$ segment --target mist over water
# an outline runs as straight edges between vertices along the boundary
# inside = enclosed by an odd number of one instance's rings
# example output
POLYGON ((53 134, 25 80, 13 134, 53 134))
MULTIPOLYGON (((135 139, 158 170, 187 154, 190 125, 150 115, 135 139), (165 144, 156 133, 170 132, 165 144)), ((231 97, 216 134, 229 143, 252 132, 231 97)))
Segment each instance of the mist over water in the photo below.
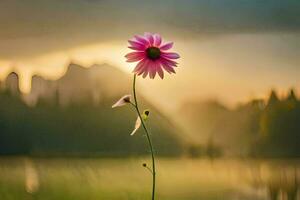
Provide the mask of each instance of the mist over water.
MULTIPOLYGON (((1 198, 20 199, 25 199, 30 197, 40 199, 73 199, 75 194, 77 199, 102 199, 106 198, 113 199, 118 199, 147 198, 148 192, 148 184, 147 179, 142 178, 145 172, 142 167, 136 167, 139 163, 147 161, 147 158, 131 159, 70 159, 62 158, 58 159, 28 158, 24 159, 20 158, 2 158, 0 161, 0 184, 2 189, 1 198), (130 182, 125 180, 130 177, 130 182), (137 169, 132 172, 132 168, 137 169)), ((296 200, 300 198, 297 192, 299 189, 299 161, 295 160, 254 160, 248 159, 238 160, 216 159, 218 160, 200 159, 159 159, 158 166, 160 171, 158 184, 160 188, 158 195, 160 199, 188 199, 195 200, 200 198, 204 198, 210 200, 216 199, 241 200, 249 199, 254 200, 270 200, 281 199, 296 200)))

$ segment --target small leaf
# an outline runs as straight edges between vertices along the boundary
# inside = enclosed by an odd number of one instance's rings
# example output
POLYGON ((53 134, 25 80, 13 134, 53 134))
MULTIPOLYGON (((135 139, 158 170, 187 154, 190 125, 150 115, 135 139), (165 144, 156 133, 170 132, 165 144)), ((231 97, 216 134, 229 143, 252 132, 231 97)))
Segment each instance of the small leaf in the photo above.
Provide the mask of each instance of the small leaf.
POLYGON ((125 95, 119 99, 112 107, 112 108, 119 107, 123 106, 131 102, 131 95, 125 95))

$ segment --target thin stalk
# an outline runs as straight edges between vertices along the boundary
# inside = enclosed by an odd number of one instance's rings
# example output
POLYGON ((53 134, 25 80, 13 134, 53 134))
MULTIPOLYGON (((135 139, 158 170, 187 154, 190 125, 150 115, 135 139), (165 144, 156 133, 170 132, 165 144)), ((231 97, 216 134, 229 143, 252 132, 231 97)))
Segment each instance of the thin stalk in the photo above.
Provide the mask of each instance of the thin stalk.
POLYGON ((133 88, 134 104, 139 118, 140 118, 143 128, 144 129, 146 134, 149 147, 150 151, 151 151, 152 165, 152 200, 155 200, 155 193, 156 173, 155 162, 155 158, 153 148, 152 141, 150 137, 150 135, 147 129, 143 119, 140 112, 137 100, 136 93, 136 75, 134 75, 133 84, 133 88))

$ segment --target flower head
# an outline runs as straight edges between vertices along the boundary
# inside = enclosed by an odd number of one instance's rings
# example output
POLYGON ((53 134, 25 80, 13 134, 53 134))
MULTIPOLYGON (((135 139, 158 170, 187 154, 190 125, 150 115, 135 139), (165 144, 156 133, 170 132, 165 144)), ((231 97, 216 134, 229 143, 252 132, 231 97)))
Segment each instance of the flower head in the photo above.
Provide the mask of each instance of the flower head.
POLYGON ((172 52, 166 52, 173 47, 173 42, 162 43, 162 37, 158 34, 145 33, 144 36, 135 35, 133 39, 128 41, 130 45, 129 48, 135 51, 128 53, 125 57, 127 58, 127 62, 138 62, 133 72, 138 75, 142 75, 144 79, 148 74, 151 79, 155 79, 156 73, 163 79, 164 75, 163 69, 164 70, 171 74, 171 73, 175 73, 174 67, 177 67, 177 62, 173 61, 175 59, 179 59, 179 54, 172 52))

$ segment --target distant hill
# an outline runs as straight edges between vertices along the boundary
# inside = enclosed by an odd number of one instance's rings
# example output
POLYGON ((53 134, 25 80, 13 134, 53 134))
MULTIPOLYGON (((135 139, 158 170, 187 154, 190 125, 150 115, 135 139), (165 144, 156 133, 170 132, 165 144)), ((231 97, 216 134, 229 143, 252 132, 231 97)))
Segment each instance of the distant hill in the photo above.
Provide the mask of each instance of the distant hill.
POLYGON ((33 76, 32 81, 32 88, 30 94, 25 98, 30 105, 35 105, 38 100, 51 101, 58 95, 60 105, 65 106, 72 102, 80 103, 90 99, 96 105, 105 99, 118 96, 124 94, 130 93, 131 85, 131 80, 129 76, 120 70, 107 64, 98 65, 98 63, 87 68, 74 63, 70 63, 64 75, 59 79, 54 81, 46 80, 42 77, 38 76, 33 76))
POLYGON ((222 149, 226 155, 255 156, 278 157, 300 157, 300 102, 297 98, 294 91, 292 89, 289 95, 282 99, 279 99, 275 91, 271 92, 269 100, 266 102, 263 100, 253 100, 245 104, 242 104, 234 109, 229 109, 216 101, 198 102, 200 101, 189 101, 182 105, 178 112, 179 121, 186 133, 189 133, 190 140, 201 146, 207 146, 212 145, 222 149))
MULTIPOLYGON (((112 104, 125 94, 131 93, 131 80, 129 76, 116 68, 106 64, 100 65, 94 65, 88 68, 83 67, 72 62, 68 67, 66 73, 60 79, 52 81, 35 75, 32 79, 32 88, 31 93, 25 96, 21 94, 18 88, 18 77, 16 73, 11 73, 6 80, 0 95, 0 154, 61 155, 80 155, 123 156, 148 154, 148 148, 142 130, 138 131, 134 137, 129 135, 133 128, 137 116, 130 107, 111 109, 112 104)), ((152 105, 140 96, 143 108, 147 108, 151 110, 149 125, 157 153, 161 155, 180 155, 183 150, 183 145, 178 136, 177 127, 172 123, 152 105)))
POLYGON ((182 126, 185 127, 186 132, 189 132, 194 141, 198 141, 201 145, 206 145, 211 142, 225 150, 227 154, 244 154, 249 151, 251 140, 257 136, 259 131, 257 125, 252 121, 260 111, 258 105, 250 103, 242 106, 235 110, 228 109, 217 101, 208 101, 206 102, 187 102, 179 111, 182 118, 182 126))

